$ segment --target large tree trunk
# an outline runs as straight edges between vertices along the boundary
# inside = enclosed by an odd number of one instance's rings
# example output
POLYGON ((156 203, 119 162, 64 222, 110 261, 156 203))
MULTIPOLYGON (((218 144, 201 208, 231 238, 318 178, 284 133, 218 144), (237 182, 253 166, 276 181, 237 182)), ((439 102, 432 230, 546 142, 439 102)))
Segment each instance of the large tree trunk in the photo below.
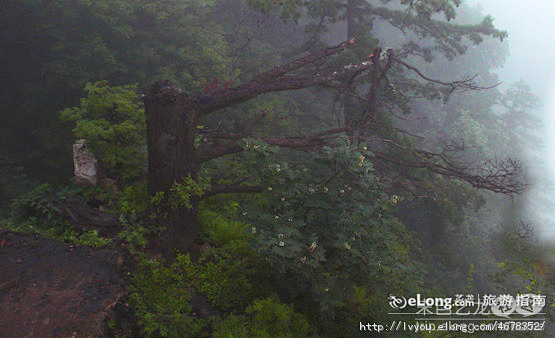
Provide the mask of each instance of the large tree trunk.
POLYGON ((197 135, 196 123, 197 119, 197 113, 184 92, 169 81, 160 81, 153 86, 145 97, 145 106, 147 129, 148 161, 148 190, 151 197, 162 191, 164 197, 163 201, 158 205, 153 206, 158 224, 165 227, 161 237, 163 254, 169 258, 173 257, 176 249, 184 253, 189 252, 194 256, 197 252, 198 216, 198 197, 192 196, 190 206, 181 205, 172 207, 170 201, 171 189, 175 182, 180 182, 185 178, 190 177, 196 180, 199 166, 195 158, 194 140, 197 135))

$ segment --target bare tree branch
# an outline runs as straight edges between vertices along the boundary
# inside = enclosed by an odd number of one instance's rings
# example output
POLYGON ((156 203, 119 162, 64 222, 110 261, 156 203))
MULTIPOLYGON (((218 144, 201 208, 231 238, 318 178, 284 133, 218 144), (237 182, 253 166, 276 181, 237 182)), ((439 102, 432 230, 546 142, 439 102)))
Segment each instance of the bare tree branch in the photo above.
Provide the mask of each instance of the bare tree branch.
POLYGON ((420 168, 426 169, 434 173, 439 174, 445 177, 458 179, 466 182, 470 184, 475 188, 489 190, 498 193, 509 195, 521 193, 526 186, 521 181, 519 175, 521 168, 521 164, 517 161, 510 159, 503 161, 487 161, 483 163, 480 169, 470 170, 440 163, 424 159, 415 152, 411 154, 418 156, 416 160, 406 160, 391 156, 381 152, 373 151, 372 153, 375 158, 405 167, 420 168))
POLYGON ((305 88, 322 85, 330 85, 337 86, 337 83, 333 84, 333 81, 345 78, 351 74, 360 73, 372 66, 368 60, 355 65, 349 65, 335 71, 321 72, 314 70, 308 75, 290 75, 290 73, 296 70, 303 69, 307 66, 351 47, 355 44, 354 39, 349 40, 333 47, 329 47, 296 60, 284 65, 276 67, 253 78, 245 84, 229 89, 223 89, 215 92, 213 97, 209 100, 194 99, 187 102, 187 104, 195 107, 195 111, 201 115, 207 115, 219 109, 246 101, 266 92, 292 90, 305 88))
POLYGON ((502 83, 498 83, 491 86, 485 87, 479 86, 475 84, 475 80, 477 75, 472 76, 464 79, 451 82, 446 82, 430 78, 425 75, 417 68, 403 61, 396 57, 394 61, 402 65, 406 68, 414 72, 421 78, 429 82, 439 84, 443 86, 450 87, 452 93, 456 90, 462 90, 466 91, 471 90, 484 90, 491 89, 500 85, 502 83))

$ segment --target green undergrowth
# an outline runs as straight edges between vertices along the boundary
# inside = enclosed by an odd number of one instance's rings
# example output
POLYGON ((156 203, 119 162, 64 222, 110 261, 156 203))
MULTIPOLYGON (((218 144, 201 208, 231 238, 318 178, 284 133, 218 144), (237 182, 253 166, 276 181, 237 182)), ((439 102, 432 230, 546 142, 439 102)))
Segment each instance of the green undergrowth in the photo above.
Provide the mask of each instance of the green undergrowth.
POLYGON ((51 204, 50 200, 62 199, 78 192, 75 187, 67 187, 57 190, 46 184, 42 184, 12 200, 9 210, 5 218, 0 219, 0 227, 17 232, 33 234, 37 234, 43 237, 67 243, 80 244, 98 248, 107 246, 112 244, 112 240, 99 234, 98 230, 88 230, 75 228, 68 222, 56 214, 51 204))
POLYGON ((190 336, 241 337, 249 336, 266 337, 287 337, 308 336, 313 330, 304 316, 296 312, 292 306, 281 303, 277 296, 273 295, 271 286, 264 278, 267 266, 249 246, 248 225, 211 211, 204 210, 201 214, 204 238, 210 246, 197 261, 193 262, 189 255, 178 255, 176 260, 170 265, 165 264, 161 258, 143 258, 131 280, 130 299, 143 333, 149 335, 178 336, 186 332, 190 336), (199 309, 193 308, 192 301, 195 296, 204 297, 216 314, 205 318, 197 317, 199 309))
POLYGON ((7 219, 0 220, 0 228, 4 228, 16 232, 32 234, 37 234, 43 237, 56 240, 61 242, 85 245, 98 248, 108 246, 112 244, 112 240, 108 238, 99 235, 98 230, 82 230, 71 227, 67 222, 57 221, 45 222, 35 217, 31 217, 23 222, 19 222, 7 219))

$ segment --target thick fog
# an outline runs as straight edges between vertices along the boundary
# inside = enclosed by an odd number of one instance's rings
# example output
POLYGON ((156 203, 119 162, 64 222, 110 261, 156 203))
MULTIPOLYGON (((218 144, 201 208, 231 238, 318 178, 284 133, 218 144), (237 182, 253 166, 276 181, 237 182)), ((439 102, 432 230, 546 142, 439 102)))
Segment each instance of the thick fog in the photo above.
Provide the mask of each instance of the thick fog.
POLYGON ((553 75, 555 71, 555 64, 553 57, 555 50, 555 24, 552 17, 555 12, 555 2, 551 0, 522 1, 518 0, 475 0, 468 3, 481 5, 484 13, 492 15, 495 19, 496 28, 509 31, 509 38, 507 42, 510 48, 510 53, 504 68, 499 71, 501 82, 506 86, 523 78, 531 86, 534 93, 540 97, 542 104, 539 112, 543 121, 544 130, 540 131, 543 137, 544 149, 531 149, 529 151, 544 162, 535 164, 534 169, 535 183, 529 194, 529 215, 543 230, 543 235, 551 240, 555 239, 555 172, 555 79, 553 75))
POLYGON ((555 0, 287 0, 59 1, 0 0, 0 69, 0 299, 0 336, 64 335, 83 336, 345 337, 362 335, 487 336, 555 336, 555 54, 555 0))

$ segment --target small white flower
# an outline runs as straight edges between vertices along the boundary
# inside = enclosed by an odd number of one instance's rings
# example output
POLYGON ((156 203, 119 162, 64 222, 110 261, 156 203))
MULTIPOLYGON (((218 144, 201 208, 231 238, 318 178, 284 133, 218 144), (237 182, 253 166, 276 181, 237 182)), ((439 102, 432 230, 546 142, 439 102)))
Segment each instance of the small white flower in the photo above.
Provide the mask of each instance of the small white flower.
POLYGON ((329 288, 325 287, 327 288, 324 288, 324 291, 327 292, 329 291, 329 288))
POLYGON ((247 212, 243 212, 242 215, 245 216, 247 215, 247 212))
POLYGON ((272 187, 270 187, 266 188, 270 191, 272 191, 272 187))
POLYGON ((300 261, 303 263, 305 263, 307 258, 305 257, 307 256, 304 256, 300 258, 300 261))
POLYGON ((314 193, 315 191, 315 189, 311 187, 310 186, 309 191, 310 193, 314 193))
POLYGON ((285 200, 285 198, 283 197, 280 199, 283 203, 285 200))
POLYGON ((274 215, 275 220, 276 219, 279 219, 279 216, 278 215, 274 215))
POLYGON ((288 218, 288 221, 291 222, 294 220, 292 218, 288 218))
POLYGON ((328 192, 328 188, 326 187, 323 188, 324 192, 328 192))
POLYGON ((315 249, 317 245, 316 241, 315 243, 314 241, 310 246, 309 248, 310 252, 313 252, 315 249))
POLYGON ((349 242, 345 242, 344 245, 347 250, 350 250, 351 248, 351 246, 347 243, 349 242))
POLYGON ((279 244, 280 247, 282 247, 286 244, 282 241, 280 241, 279 244))
POLYGON ((278 234, 278 238, 281 238, 279 239, 283 238, 284 235, 282 234, 278 234))
POLYGON ((256 227, 252 227, 251 230, 252 233, 255 234, 256 234, 256 227))
POLYGON ((303 168, 303 172, 306 172, 307 170, 307 168, 303 168))
POLYGON ((341 189, 343 190, 340 190, 340 193, 343 194, 345 193, 345 190, 341 189))

